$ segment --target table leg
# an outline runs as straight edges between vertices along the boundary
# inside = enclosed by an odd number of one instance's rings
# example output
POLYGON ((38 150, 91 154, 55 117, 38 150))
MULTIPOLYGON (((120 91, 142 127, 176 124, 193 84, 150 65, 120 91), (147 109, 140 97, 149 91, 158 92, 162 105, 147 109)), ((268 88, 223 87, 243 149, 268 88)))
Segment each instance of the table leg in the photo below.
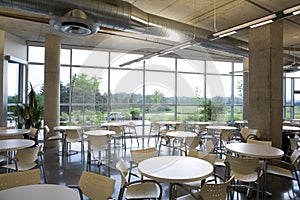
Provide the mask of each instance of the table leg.
POLYGON ((111 138, 109 138, 108 141, 108 161, 107 165, 108 177, 110 177, 110 170, 111 156, 111 138))

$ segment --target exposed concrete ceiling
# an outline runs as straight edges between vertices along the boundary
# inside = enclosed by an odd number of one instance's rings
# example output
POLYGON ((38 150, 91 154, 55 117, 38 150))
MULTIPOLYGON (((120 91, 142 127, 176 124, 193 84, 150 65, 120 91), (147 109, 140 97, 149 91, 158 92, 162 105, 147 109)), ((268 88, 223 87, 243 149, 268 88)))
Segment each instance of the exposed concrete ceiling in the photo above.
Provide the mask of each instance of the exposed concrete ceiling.
MULTIPOLYGON (((290 7, 299 4, 299 0, 280 1, 268 0, 257 0, 253 1, 249 0, 125 0, 140 9, 148 13, 180 22, 204 29, 212 33, 244 23, 290 7)), ((127 32, 105 28, 101 28, 99 32, 93 35, 87 36, 70 36, 53 30, 49 25, 49 21, 52 17, 48 15, 29 12, 6 7, 0 7, 0 29, 7 31, 29 42, 43 42, 46 34, 52 34, 59 35, 62 39, 62 44, 76 46, 82 46, 92 48, 101 48, 132 52, 138 52, 148 54, 178 44, 170 39, 168 40, 147 35, 127 32)), ((296 55, 299 56, 300 48, 300 14, 283 20, 284 28, 284 36, 283 43, 287 53, 294 55, 294 48, 296 51, 296 55)), ((196 46, 175 53, 182 57, 212 59, 241 59, 241 56, 233 55, 228 53, 211 50, 201 47, 196 46)), ((232 36, 234 38, 248 43, 248 31, 244 30, 232 36)))

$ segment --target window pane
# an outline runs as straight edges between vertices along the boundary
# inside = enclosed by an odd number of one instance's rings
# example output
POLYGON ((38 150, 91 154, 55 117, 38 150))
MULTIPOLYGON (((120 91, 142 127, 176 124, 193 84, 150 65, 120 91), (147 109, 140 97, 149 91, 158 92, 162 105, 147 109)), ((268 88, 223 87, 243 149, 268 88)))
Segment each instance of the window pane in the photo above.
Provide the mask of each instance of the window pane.
MULTIPOLYGON (((111 53, 111 67, 119 67, 120 64, 124 64, 125 63, 136 59, 142 57, 142 55, 135 54, 117 53, 111 53)), ((128 65, 124 66, 123 68, 142 68, 143 64, 143 62, 138 62, 128 65)))
POLYGON ((94 66, 108 67, 108 52, 97 51, 85 50, 74 49, 73 51, 72 49, 72 64, 75 65, 94 66))
POLYGON ((29 62, 33 62, 44 63, 45 61, 44 62, 45 56, 45 48, 43 47, 39 47, 29 46, 28 60, 29 62))
POLYGON ((60 103, 67 104, 69 103, 69 96, 70 84, 69 86, 70 80, 70 67, 60 67, 60 103))
MULTIPOLYGON (((7 77, 9 77, 9 84, 7 84, 8 88, 8 95, 9 97, 13 97, 18 95, 18 91, 19 77, 19 64, 13 63, 8 63, 8 72, 7 77)), ((10 104, 10 101, 9 102, 10 104)))
POLYGON ((100 107, 100 102, 103 97, 99 90, 99 85, 100 87, 102 81, 101 76, 105 70, 101 69, 91 68, 75 68, 75 66, 72 70, 72 123, 75 123, 89 125, 99 124, 101 120, 102 115, 100 114, 105 111, 101 105, 100 107))
POLYGON ((230 62, 219 62, 211 61, 207 61, 207 73, 224 74, 229 74, 232 70, 232 63, 230 62))
POLYGON ((130 119, 131 117, 129 113, 131 110, 136 109, 136 110, 141 109, 142 98, 143 80, 143 75, 142 71, 128 70, 123 70, 111 69, 111 92, 112 96, 111 103, 111 112, 120 112, 125 119, 130 119))
POLYGON ((154 57, 150 59, 147 59, 145 63, 146 63, 146 69, 153 70, 170 71, 174 71, 175 69, 175 60, 176 59, 172 58, 154 57))
POLYGON ((235 76, 234 79, 234 104, 242 105, 243 103, 243 77, 237 76, 235 76))
POLYGON ((178 79, 177 89, 178 103, 178 104, 183 105, 181 104, 198 105, 200 102, 200 98, 202 98, 203 100, 204 94, 204 79, 203 75, 195 74, 188 74, 178 73, 177 79, 178 79))
POLYGON ((146 110, 147 114, 146 115, 147 119, 152 120, 174 120, 174 112, 175 80, 175 76, 173 73, 161 72, 146 72, 145 88, 147 108, 146 110))
POLYGON ((291 105, 292 101, 291 103, 291 94, 292 96, 291 89, 291 78, 286 78, 286 105, 291 105))
POLYGON ((44 85, 44 65, 29 65, 28 76, 28 82, 31 83, 35 91, 39 92, 44 85))
POLYGON ((71 50, 69 49, 61 49, 60 56, 60 62, 62 65, 66 64, 64 65, 69 65, 70 63, 71 50))
POLYGON ((218 96, 223 97, 230 97, 231 95, 231 77, 229 76, 210 75, 207 75, 207 97, 210 98, 218 96))
POLYGON ((177 69, 180 73, 180 71, 185 72, 204 73, 204 61, 195 60, 191 60, 177 59, 177 69))

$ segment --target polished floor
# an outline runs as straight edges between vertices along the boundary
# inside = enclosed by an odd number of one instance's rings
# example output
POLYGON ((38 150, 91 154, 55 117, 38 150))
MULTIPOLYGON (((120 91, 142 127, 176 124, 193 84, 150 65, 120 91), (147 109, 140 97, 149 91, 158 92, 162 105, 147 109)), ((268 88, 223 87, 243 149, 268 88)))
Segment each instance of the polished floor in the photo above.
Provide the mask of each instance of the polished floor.
MULTIPOLYGON (((53 148, 45 149, 45 165, 48 181, 50 183, 64 185, 76 185, 78 182, 82 171, 86 170, 86 158, 83 159, 81 153, 69 156, 60 156, 56 155, 57 149, 53 148)), ((118 144, 112 145, 112 162, 110 170, 104 165, 99 168, 94 165, 90 171, 102 174, 107 176, 110 171, 110 177, 116 180, 115 191, 114 189, 113 198, 117 199, 119 193, 120 185, 120 176, 118 172, 114 168, 116 162, 122 157, 127 163, 130 158, 129 153, 130 149, 134 149, 150 147, 155 146, 153 137, 148 144, 147 139, 143 140, 141 137, 139 140, 140 145, 138 147, 135 139, 132 143, 129 138, 126 140, 127 144, 126 152, 122 145, 118 144)), ((268 190, 273 193, 271 197, 268 197, 268 199, 278 200, 287 199, 300 199, 300 191, 298 187, 297 182, 282 178, 276 177, 268 177, 268 190)), ((244 192, 234 192, 234 199, 247 199, 244 192)), ((168 189, 169 185, 163 183, 162 185, 164 190, 163 199, 169 199, 168 194, 169 193, 168 189)), ((80 150, 80 146, 78 142, 78 144, 72 144, 72 149, 80 150)), ((162 149, 161 155, 167 155, 168 153, 167 149, 163 148, 162 149)), ((253 193, 250 199, 255 199, 255 193, 253 193)), ((219 173, 222 173, 222 169, 220 169, 219 173)))

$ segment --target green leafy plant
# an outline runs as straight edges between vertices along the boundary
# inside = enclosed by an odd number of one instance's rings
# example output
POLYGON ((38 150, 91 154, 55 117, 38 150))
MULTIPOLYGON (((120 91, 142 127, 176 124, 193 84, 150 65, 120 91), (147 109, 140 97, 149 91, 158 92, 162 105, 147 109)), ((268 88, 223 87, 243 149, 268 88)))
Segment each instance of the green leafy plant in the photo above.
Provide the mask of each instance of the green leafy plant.
POLYGON ((139 108, 135 108, 133 109, 129 112, 131 115, 133 120, 134 119, 138 119, 141 113, 141 110, 139 108))
POLYGON ((42 111, 41 109, 39 100, 36 93, 33 88, 31 84, 30 85, 30 91, 27 97, 28 99, 28 104, 17 104, 16 114, 17 118, 17 127, 20 128, 25 128, 29 129, 31 127, 37 128, 38 130, 41 126, 42 122, 42 111))

